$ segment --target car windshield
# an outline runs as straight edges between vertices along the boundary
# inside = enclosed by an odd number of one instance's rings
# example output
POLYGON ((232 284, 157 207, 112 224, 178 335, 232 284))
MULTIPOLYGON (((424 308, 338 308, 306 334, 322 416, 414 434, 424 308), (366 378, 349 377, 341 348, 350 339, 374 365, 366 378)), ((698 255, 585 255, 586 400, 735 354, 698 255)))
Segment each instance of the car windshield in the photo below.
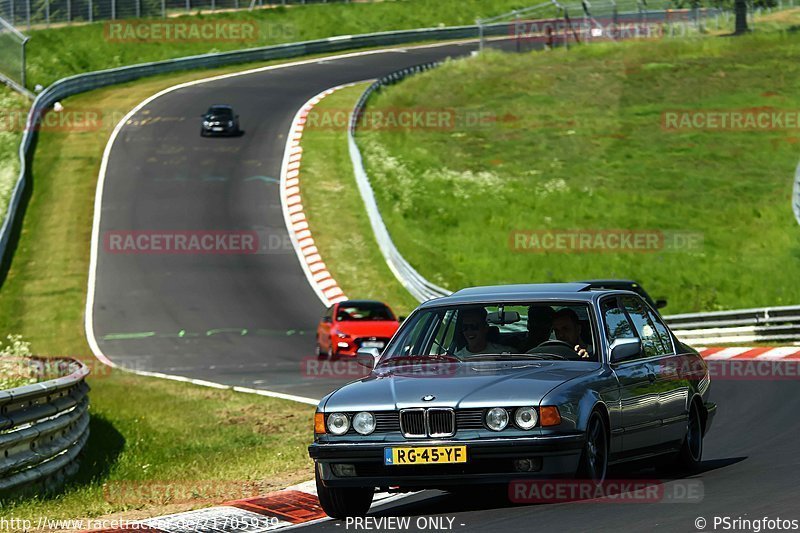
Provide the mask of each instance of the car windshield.
POLYGON ((339 305, 337 312, 336 320, 340 322, 351 321, 391 321, 395 320, 394 316, 391 311, 386 305, 376 302, 366 302, 352 303, 348 302, 339 305))
POLYGON ((524 359, 598 361, 593 322, 588 304, 548 300, 536 301, 434 307, 414 313, 387 348, 380 361, 380 365, 424 362, 502 360, 524 359))
POLYGON ((231 108, 213 107, 208 110, 208 115, 220 117, 229 117, 233 114, 231 108))

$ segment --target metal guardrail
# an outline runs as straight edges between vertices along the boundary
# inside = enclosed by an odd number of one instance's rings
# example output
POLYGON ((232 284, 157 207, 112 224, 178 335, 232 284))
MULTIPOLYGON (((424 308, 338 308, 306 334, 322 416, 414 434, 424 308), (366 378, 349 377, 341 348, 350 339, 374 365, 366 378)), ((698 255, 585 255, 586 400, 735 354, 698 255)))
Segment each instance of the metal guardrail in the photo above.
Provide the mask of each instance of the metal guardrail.
POLYGON ((374 92, 384 86, 396 83, 408 76, 439 66, 437 61, 397 71, 376 81, 367 88, 355 106, 348 129, 348 146, 358 188, 364 203, 372 229, 380 250, 388 266, 403 286, 420 302, 447 295, 451 292, 430 282, 418 273, 402 255, 394 244, 382 218, 367 174, 363 164, 363 159, 355 140, 355 133, 368 99, 374 92))
POLYGON ((89 368, 78 361, 70 359, 37 359, 33 361, 50 367, 55 363, 63 377, 0 392, 0 495, 6 495, 33 485, 47 489, 78 469, 77 458, 89 436, 88 386, 84 379, 89 373, 89 368))
POLYGON ((705 313, 680 314, 664 317, 670 327, 680 339, 690 344, 702 343, 723 344, 746 342, 789 342, 800 341, 800 306, 785 306, 781 307, 758 308, 705 313))
MULTIPOLYGON (((194 69, 210 69, 236 64, 248 63, 365 48, 406 44, 425 41, 440 41, 478 38, 478 26, 459 26, 444 28, 432 28, 334 37, 325 39, 235 51, 200 55, 170 60, 140 64, 77 75, 61 79, 50 86, 36 97, 27 118, 25 131, 19 148, 20 174, 12 193, 0 233, 0 259, 7 259, 6 254, 8 243, 25 188, 36 128, 40 118, 55 102, 72 95, 91 90, 155 75, 194 69)), ((508 31, 507 24, 492 26, 487 31, 500 36, 508 31)))

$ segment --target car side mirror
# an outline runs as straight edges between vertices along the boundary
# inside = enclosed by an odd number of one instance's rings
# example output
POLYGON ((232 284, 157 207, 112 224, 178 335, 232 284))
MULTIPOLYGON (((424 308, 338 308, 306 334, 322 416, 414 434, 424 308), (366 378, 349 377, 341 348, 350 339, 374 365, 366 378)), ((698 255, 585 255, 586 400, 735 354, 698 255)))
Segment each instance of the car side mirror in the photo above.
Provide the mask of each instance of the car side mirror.
POLYGON ((357 350, 356 357, 356 362, 360 365, 365 367, 371 370, 374 369, 381 355, 380 352, 377 348, 361 348, 357 350))
POLYGON ((332 323, 332 318, 327 316, 326 316, 322 318, 322 322, 325 323, 332 323))
POLYGON ((610 347, 611 354, 610 363, 619 363, 634 359, 639 357, 643 349, 641 339, 636 337, 632 338, 624 338, 615 340, 610 347))
POLYGON ((665 299, 660 299, 656 300, 656 308, 659 309, 663 308, 667 306, 667 300, 665 299))

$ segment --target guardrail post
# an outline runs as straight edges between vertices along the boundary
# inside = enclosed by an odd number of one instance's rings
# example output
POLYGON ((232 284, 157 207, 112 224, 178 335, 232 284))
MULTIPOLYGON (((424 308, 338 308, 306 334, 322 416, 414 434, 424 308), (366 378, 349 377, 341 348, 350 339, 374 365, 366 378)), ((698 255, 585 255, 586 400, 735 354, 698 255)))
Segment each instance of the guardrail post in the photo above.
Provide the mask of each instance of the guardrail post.
POLYGON ((166 18, 166 0, 161 0, 161 12, 162 18, 166 18))
POLYGON ((136 18, 140 18, 141 16, 141 0, 136 0, 136 18))
POLYGON ((27 29, 30 30, 31 28, 31 8, 30 4, 31 0, 26 0, 26 19, 27 29))
POLYGON ((46 26, 49 27, 50 23, 50 0, 45 0, 45 8, 46 22, 46 26))
POLYGON ((88 20, 90 23, 93 22, 93 0, 88 0, 88 20))
POLYGON ((111 19, 114 20, 116 19, 116 0, 110 0, 111 4, 111 19))
POLYGON ((10 16, 11 22, 11 24, 15 26, 16 25, 15 16, 15 0, 11 0, 10 2, 11 10, 10 16))
POLYGON ((27 82, 26 75, 26 48, 27 44, 31 37, 25 37, 22 43, 21 48, 21 74, 20 72, 21 80, 21 84, 23 88, 26 88, 26 80, 27 82))
POLYGON ((67 21, 70 25, 71 24, 72 18, 72 4, 71 0, 67 0, 67 21))

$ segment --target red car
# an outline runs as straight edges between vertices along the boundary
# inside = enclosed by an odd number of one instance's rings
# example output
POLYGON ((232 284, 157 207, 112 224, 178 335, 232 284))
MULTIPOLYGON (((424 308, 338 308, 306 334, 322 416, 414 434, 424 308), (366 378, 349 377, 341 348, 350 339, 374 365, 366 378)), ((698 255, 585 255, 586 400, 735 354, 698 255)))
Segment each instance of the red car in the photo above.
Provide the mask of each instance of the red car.
POLYGON ((316 354, 321 359, 342 356, 355 356, 359 348, 377 348, 381 352, 390 339, 398 329, 400 322, 390 308, 382 302, 365 300, 351 300, 336 303, 328 309, 318 325, 317 334, 316 354))

